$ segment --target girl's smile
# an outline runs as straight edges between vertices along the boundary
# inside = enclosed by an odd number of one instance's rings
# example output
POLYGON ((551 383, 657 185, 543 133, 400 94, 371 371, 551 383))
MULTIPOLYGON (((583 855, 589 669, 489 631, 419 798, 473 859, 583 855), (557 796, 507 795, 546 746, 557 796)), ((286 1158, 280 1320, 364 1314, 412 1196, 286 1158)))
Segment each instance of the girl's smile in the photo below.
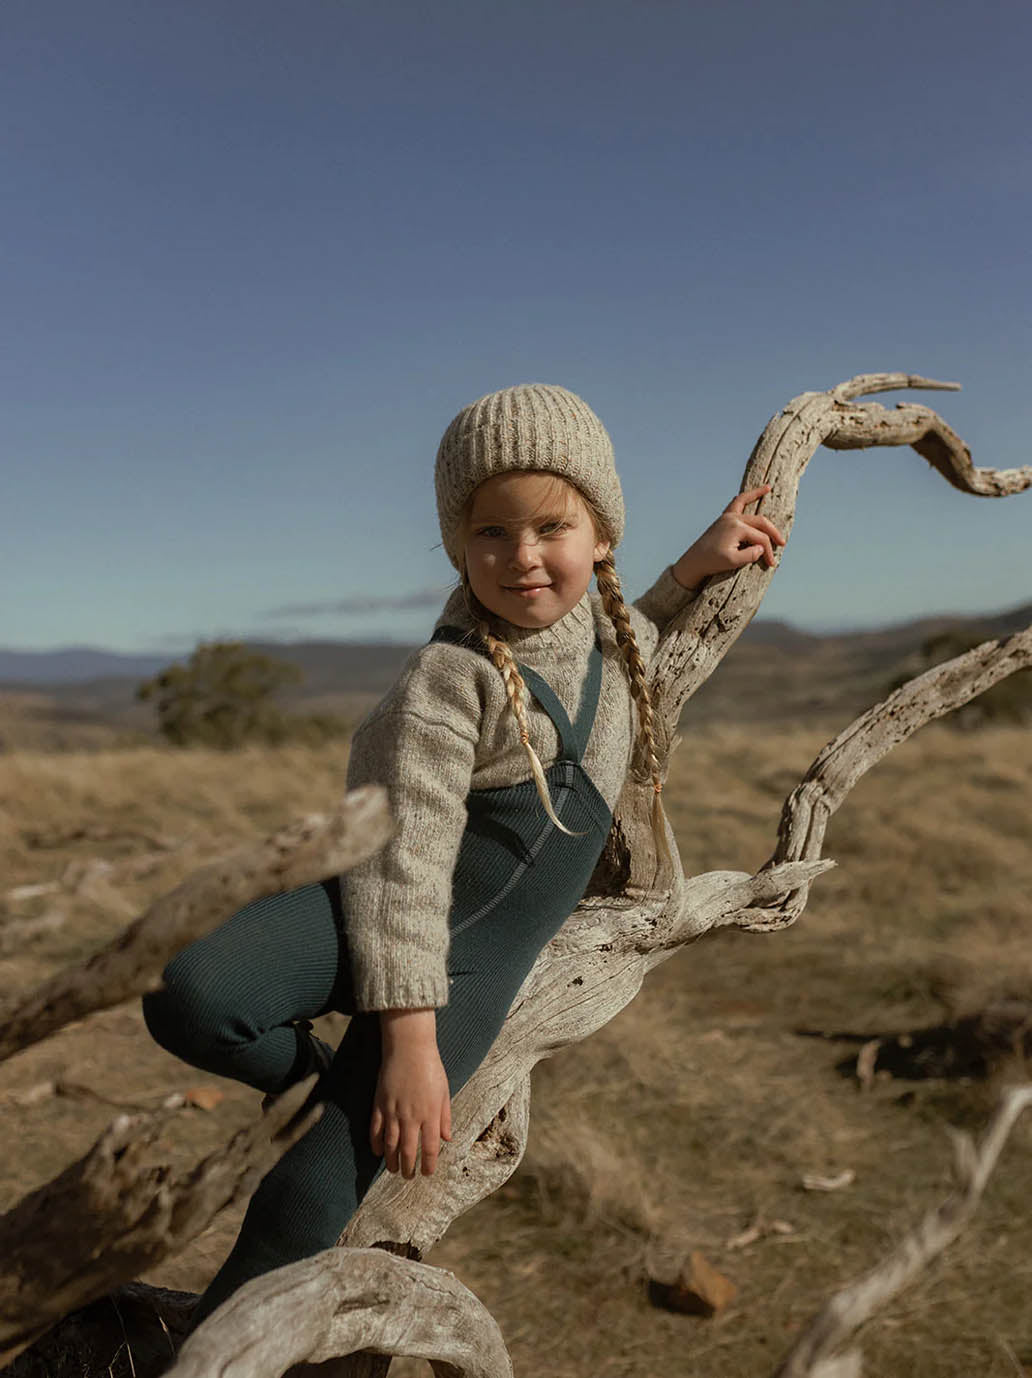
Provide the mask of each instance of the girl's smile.
POLYGON ((591 581, 595 563, 608 553, 609 543, 599 539, 592 516, 577 490, 556 475, 529 471, 501 473, 479 485, 474 494, 466 527, 465 568, 471 589, 482 605, 490 612, 517 626, 529 629, 548 627, 563 617, 581 601, 591 581))

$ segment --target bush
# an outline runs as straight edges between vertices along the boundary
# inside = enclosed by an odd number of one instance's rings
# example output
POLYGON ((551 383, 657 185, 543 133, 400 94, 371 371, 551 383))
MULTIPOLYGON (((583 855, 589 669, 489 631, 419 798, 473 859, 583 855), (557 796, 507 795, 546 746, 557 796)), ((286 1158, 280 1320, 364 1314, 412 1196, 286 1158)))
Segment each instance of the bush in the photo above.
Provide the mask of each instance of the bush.
POLYGON ((185 665, 172 665, 138 687, 137 699, 155 702, 160 733, 175 746, 200 745, 228 750, 253 742, 278 745, 293 736, 293 720, 284 714, 274 698, 285 685, 299 681, 302 673, 296 666, 250 650, 236 642, 200 643, 185 665))

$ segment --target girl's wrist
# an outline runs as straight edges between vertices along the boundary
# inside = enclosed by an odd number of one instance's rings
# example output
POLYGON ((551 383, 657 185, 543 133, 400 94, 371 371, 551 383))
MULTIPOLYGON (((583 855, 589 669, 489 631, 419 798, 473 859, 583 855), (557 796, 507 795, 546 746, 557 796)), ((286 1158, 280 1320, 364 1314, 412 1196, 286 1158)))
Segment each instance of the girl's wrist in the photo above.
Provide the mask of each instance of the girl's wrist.
POLYGON ((681 557, 671 568, 672 575, 677 583, 687 590, 693 590, 708 576, 708 571, 702 569, 692 557, 691 551, 686 551, 681 557))
POLYGON ((380 1010, 381 1041, 385 1052, 398 1047, 409 1048, 422 1045, 436 1046, 436 1009, 430 1007, 422 1008, 380 1010))

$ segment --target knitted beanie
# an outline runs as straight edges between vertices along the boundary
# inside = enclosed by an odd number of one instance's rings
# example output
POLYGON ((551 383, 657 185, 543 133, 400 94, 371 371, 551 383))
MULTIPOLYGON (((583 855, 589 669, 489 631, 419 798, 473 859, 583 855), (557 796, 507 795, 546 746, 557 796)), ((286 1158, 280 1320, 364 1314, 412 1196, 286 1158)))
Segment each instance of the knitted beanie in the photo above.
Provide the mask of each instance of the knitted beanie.
POLYGON ((461 527, 465 505, 476 487, 486 479, 505 472, 532 470, 556 474, 576 486, 603 515, 613 547, 622 539, 625 517, 623 495, 615 468, 611 441, 601 421, 582 399, 562 387, 542 384, 523 384, 484 396, 461 411, 447 428, 437 451, 435 478, 438 511, 444 547, 453 564, 459 569, 462 548, 461 527))

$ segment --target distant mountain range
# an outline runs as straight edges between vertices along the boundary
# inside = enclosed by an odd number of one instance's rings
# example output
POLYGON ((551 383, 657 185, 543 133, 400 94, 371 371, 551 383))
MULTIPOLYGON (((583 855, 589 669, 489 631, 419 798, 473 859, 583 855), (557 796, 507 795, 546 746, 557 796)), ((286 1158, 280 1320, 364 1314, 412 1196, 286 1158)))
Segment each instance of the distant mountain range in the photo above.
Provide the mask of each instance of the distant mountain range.
MULTIPOLYGON (((44 689, 75 684, 83 686, 117 680, 148 678, 177 660, 185 660, 188 656, 123 654, 87 647, 69 647, 51 651, 19 651, 0 648, 0 687, 38 688, 44 689)), ((310 641, 291 643, 247 642, 251 649, 296 664, 302 669, 308 691, 346 690, 375 692, 387 686, 413 648, 402 644, 310 641)))
MULTIPOLYGON (((776 620, 755 620, 686 706, 681 729, 687 736, 714 723, 730 721, 758 726, 821 718, 845 722, 884 696, 895 679, 921 669, 920 647, 932 636, 953 629, 973 642, 1008 635, 1032 624, 1032 603, 982 616, 934 616, 872 630, 818 635, 776 620)), ((128 733, 149 736, 156 730, 153 706, 136 701, 135 687, 175 659, 170 656, 117 654, 91 648, 67 648, 51 652, 0 651, 0 751, 6 741, 32 742, 45 750, 128 733)), ((289 643, 251 642, 250 648, 298 665, 302 681, 283 692, 284 703, 292 710, 330 713, 356 723, 390 686, 413 647, 399 644, 314 641, 289 643)))
MULTIPOLYGON (((989 637, 1009 634, 1032 623, 1032 603, 1007 611, 981 615, 938 615, 870 630, 821 634, 806 632, 784 621, 759 619, 751 623, 741 638, 743 645, 771 647, 783 652, 809 653, 821 645, 877 647, 886 652, 912 649, 930 636, 946 629, 977 629, 989 637)), ((289 643, 247 642, 252 649, 296 664, 303 671, 306 694, 334 692, 380 693, 390 684, 414 646, 406 644, 339 641, 306 641, 289 643)), ((85 687, 107 681, 148 678, 175 660, 186 656, 125 654, 88 647, 69 647, 51 651, 19 651, 0 648, 0 687, 47 688, 76 684, 85 687)))

